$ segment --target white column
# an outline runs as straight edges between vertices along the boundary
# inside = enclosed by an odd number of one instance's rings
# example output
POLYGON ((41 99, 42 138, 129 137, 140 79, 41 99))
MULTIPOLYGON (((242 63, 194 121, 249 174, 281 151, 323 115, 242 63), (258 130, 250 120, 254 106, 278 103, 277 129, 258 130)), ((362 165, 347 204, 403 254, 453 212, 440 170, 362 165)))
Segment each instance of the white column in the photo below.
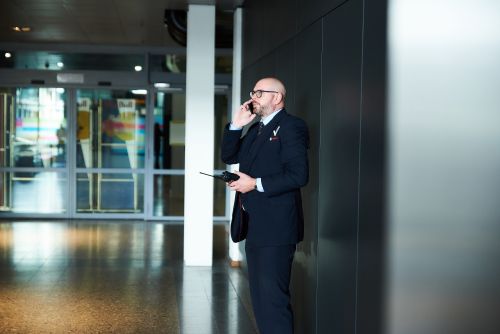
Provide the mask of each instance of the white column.
POLYGON ((184 260, 186 266, 212 266, 213 210, 213 179, 199 174, 199 171, 212 173, 214 168, 214 88, 215 34, 215 7, 203 5, 189 5, 188 17, 186 95, 185 160, 184 250, 184 260))
MULTIPOLYGON (((233 62, 232 85, 232 111, 237 110, 241 104, 241 90, 242 46, 242 8, 236 8, 234 15, 233 46, 233 62)), ((237 263, 243 259, 239 245, 235 243, 229 237, 229 256, 232 263, 237 263)), ((235 195, 235 192, 231 192, 230 207, 230 213, 232 213, 235 195)), ((238 165, 233 165, 231 170, 238 170, 238 165)))

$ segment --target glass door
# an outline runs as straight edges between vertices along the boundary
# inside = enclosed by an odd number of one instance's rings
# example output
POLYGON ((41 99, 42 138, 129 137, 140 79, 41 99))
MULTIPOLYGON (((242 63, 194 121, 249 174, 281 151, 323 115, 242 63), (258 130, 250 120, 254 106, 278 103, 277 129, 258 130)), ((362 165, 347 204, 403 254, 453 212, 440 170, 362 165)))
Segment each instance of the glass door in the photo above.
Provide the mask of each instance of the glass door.
POLYGON ((78 89, 76 93, 76 116, 75 191, 76 215, 92 214, 92 218, 101 213, 109 217, 138 216, 144 216, 144 177, 145 155, 146 91, 140 90, 108 90, 78 89))
POLYGON ((5 169, 5 167, 9 167, 10 163, 10 127, 10 120, 13 114, 14 102, 14 96, 9 90, 5 90, 0 93, 0 126, 1 124, 0 133, 0 168, 2 168, 2 172, 0 174, 0 182, 1 186, 0 193, 0 211, 10 211, 11 205, 11 191, 9 191, 10 175, 5 169))
POLYGON ((42 88, 31 87, 27 88, 0 88, 0 212, 39 216, 46 214, 57 215, 67 213, 67 153, 66 135, 67 113, 67 91, 63 88, 42 88))

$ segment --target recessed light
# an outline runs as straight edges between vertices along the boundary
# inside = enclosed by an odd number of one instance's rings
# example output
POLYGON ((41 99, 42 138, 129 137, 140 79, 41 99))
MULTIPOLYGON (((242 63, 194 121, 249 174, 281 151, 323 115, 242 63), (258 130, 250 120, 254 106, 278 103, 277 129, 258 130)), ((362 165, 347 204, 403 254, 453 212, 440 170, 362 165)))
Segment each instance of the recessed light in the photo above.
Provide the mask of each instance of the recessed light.
POLYGON ((147 95, 147 90, 145 89, 135 89, 130 91, 132 92, 132 93, 136 95, 147 95))
POLYGON ((57 66, 60 68, 64 67, 64 63, 62 62, 57 62, 57 66))
POLYGON ((29 32, 31 31, 31 27, 27 26, 21 27, 17 26, 13 26, 12 29, 13 31, 20 32, 29 32))
POLYGON ((166 88, 170 87, 170 84, 168 83, 154 83, 154 87, 159 88, 166 88))
POLYGON ((135 71, 140 72, 138 71, 142 71, 142 66, 138 65, 137 65, 134 67, 135 71))
POLYGON ((12 54, 8 52, 7 52, 4 54, 5 58, 11 58, 12 56, 12 54))

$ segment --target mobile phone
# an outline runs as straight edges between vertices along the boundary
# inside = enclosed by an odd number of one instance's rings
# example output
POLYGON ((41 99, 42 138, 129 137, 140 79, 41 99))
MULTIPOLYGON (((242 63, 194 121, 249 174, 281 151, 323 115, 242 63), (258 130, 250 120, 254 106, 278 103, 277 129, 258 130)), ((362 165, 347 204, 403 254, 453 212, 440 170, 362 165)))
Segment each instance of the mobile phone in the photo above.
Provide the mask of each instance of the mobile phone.
POLYGON ((254 113, 254 109, 253 104, 251 101, 247 106, 248 106, 248 110, 253 114, 254 113))

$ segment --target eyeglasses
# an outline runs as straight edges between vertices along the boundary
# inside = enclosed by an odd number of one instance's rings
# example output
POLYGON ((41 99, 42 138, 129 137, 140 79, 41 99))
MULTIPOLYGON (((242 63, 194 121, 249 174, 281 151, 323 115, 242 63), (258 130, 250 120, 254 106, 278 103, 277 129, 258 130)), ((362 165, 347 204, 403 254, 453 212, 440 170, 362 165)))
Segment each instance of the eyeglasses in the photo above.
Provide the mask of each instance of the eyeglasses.
POLYGON ((253 98, 254 96, 258 98, 260 98, 264 92, 269 93, 280 93, 276 91, 264 90, 257 90, 255 91, 251 91, 250 93, 250 97, 253 98))

